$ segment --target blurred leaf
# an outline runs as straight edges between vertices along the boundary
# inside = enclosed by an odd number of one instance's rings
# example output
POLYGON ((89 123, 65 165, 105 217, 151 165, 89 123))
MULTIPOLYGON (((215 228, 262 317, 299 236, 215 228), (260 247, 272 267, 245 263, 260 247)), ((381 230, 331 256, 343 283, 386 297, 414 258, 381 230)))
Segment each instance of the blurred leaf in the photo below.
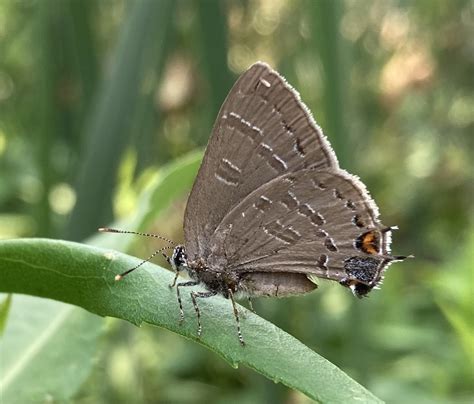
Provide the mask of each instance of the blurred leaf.
POLYGON ((303 393, 316 400, 323 402, 380 402, 377 398, 332 364, 283 331, 242 307, 242 328, 247 344, 243 349, 238 342, 230 302, 222 297, 217 297, 200 302, 204 331, 200 341, 196 336, 196 321, 189 294, 183 293, 186 319, 181 327, 178 322, 179 314, 175 291, 168 287, 173 278, 173 274, 148 263, 143 268, 119 283, 114 282, 114 275, 130 268, 140 262, 135 258, 111 251, 70 242, 41 239, 25 239, 0 242, 0 267, 2 271, 2 281, 0 291, 11 293, 21 293, 50 298, 77 305, 99 315, 117 317, 138 325, 145 322, 165 328, 198 342, 219 354, 233 366, 243 364, 261 373, 276 382, 280 382, 303 393))
POLYGON ((471 309, 470 317, 466 317, 461 311, 456 308, 452 307, 448 307, 441 303, 440 304, 443 313, 446 317, 455 331, 461 343, 472 368, 474 367, 474 328, 472 322, 473 314, 471 309))
POLYGON ((199 20, 199 32, 200 36, 198 44, 200 61, 209 87, 208 106, 206 109, 206 120, 201 121, 201 126, 204 130, 197 134, 198 141, 205 144, 207 141, 208 134, 213 124, 214 118, 218 115, 220 108, 233 84, 233 78, 229 71, 227 63, 228 41, 228 30, 226 18, 226 12, 229 5, 225 2, 206 1, 195 3, 199 20), (212 43, 212 47, 208 45, 212 43))
POLYGON ((350 168, 351 164, 350 156, 352 151, 351 140, 347 127, 348 101, 349 96, 348 87, 349 67, 347 62, 348 48, 340 32, 340 26, 343 15, 344 3, 340 0, 322 0, 310 3, 317 47, 317 53, 320 57, 324 74, 324 101, 325 119, 323 126, 336 152, 342 167, 350 168))
POLYGON ((81 110, 85 110, 85 106, 89 104, 94 94, 94 90, 97 84, 99 68, 98 67, 98 58, 93 29, 92 24, 93 18, 97 15, 99 4, 93 0, 70 0, 65 4, 66 10, 65 14, 67 21, 66 27, 71 31, 70 35, 72 44, 70 51, 75 53, 69 58, 73 60, 73 65, 78 71, 81 81, 81 87, 83 94, 81 101, 81 110))
POLYGON ((2 336, 5 328, 9 313, 11 304, 11 294, 10 294, 6 296, 6 297, 0 304, 0 336, 2 336))
POLYGON ((190 153, 163 168, 156 182, 150 186, 150 193, 145 192, 140 199, 139 212, 146 212, 140 223, 140 228, 145 227, 163 211, 167 209, 171 204, 174 201, 190 190, 193 184, 202 160, 202 151, 190 153))
MULTIPOLYGON (((0 340, 0 351, 2 355, 2 371, 0 375, 0 389, 3 403, 46 402, 58 402, 66 400, 73 396, 89 374, 91 368, 94 363, 98 340, 103 328, 103 319, 72 306, 45 299, 39 299, 26 296, 14 296, 11 312, 4 335, 0 340)), ((39 290, 43 287, 38 282, 39 290)), ((18 266, 13 262, 13 266, 18 266)))
MULTIPOLYGON (((124 220, 114 223, 110 227, 134 230, 145 230, 150 224, 152 220, 154 220, 171 205, 171 203, 184 194, 191 188, 202 159, 202 152, 193 152, 177 160, 158 171, 157 177, 141 195, 135 215, 124 220)), ((125 235, 119 238, 114 234, 100 233, 88 239, 88 243, 98 246, 107 247, 113 247, 119 250, 126 250, 129 246, 132 238, 125 235)), ((107 223, 101 223, 96 226, 105 225, 107 223)))
POLYGON ((455 255, 455 260, 448 263, 435 280, 434 285, 437 290, 437 302, 440 307, 442 312, 449 322, 455 331, 458 338, 470 363, 471 369, 474 369, 474 299, 472 279, 472 267, 474 260, 474 231, 471 230, 470 236, 466 240, 465 245, 460 248, 460 253, 455 255), (465 281, 471 278, 471 282, 465 281))
POLYGON ((172 15, 175 3, 169 0, 158 1, 148 0, 138 0, 127 4, 131 9, 121 31, 114 60, 111 62, 112 70, 101 91, 89 122, 86 128, 87 137, 81 166, 79 171, 77 190, 78 198, 66 234, 67 238, 78 240, 90 235, 95 229, 98 221, 110 220, 112 216, 111 204, 117 169, 122 153, 127 145, 132 125, 132 119, 140 94, 141 86, 146 78, 150 60, 154 60, 157 65, 164 63, 164 34, 173 20, 172 15), (160 57, 150 58, 148 52, 157 53, 160 57))

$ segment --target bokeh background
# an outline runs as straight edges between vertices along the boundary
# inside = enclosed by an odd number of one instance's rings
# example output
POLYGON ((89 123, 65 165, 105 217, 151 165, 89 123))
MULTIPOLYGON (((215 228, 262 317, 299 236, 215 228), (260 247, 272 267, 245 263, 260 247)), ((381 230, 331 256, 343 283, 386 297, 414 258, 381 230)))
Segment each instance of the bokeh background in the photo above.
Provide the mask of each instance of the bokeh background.
MULTIPOLYGON (((236 77, 252 63, 262 59, 280 71, 302 96, 334 146, 342 167, 361 176, 379 205, 385 225, 399 225, 393 244, 394 254, 414 254, 417 258, 391 266, 381 290, 359 302, 337 284, 322 281, 318 292, 296 298, 256 301, 256 311, 331 361, 384 400, 393 403, 437 402, 458 403, 474 402, 474 241, 473 212, 474 46, 473 1, 463 0, 376 1, 338 0, 251 0, 190 2, 169 0, 2 0, 0 4, 0 238, 47 237, 83 241, 102 225, 126 219, 140 208, 140 197, 155 174, 196 150, 203 150, 220 105, 236 77)), ((305 403, 309 399, 246 368, 233 369, 211 352, 172 333, 146 325, 139 329, 122 321, 108 319, 100 337, 90 370, 71 398, 73 402, 249 402, 305 403)), ((156 214, 149 229, 179 241, 182 237, 182 219, 187 193, 156 214)), ((139 239, 129 252, 146 258, 157 246, 154 241, 139 239)))

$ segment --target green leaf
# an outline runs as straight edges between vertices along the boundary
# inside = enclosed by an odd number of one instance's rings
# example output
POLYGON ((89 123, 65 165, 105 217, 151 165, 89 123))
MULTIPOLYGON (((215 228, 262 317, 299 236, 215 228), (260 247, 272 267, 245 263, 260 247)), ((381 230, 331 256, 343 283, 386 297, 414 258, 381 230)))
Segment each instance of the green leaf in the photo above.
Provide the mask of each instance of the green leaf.
POLYGON ((319 122, 324 128, 325 133, 329 136, 332 145, 337 153, 338 159, 342 167, 350 168, 352 153, 352 139, 347 128, 350 91, 347 90, 351 87, 347 84, 347 77, 350 77, 350 64, 348 63, 349 49, 339 28, 344 15, 344 2, 340 0, 321 0, 312 3, 308 10, 312 14, 314 26, 314 36, 317 47, 315 54, 319 55, 324 76, 324 90, 323 105, 325 117, 325 122, 319 122))
MULTIPOLYGON (((135 215, 124 220, 110 225, 112 227, 137 231, 142 230, 146 230, 148 225, 158 218, 163 212, 167 210, 176 199, 183 196, 192 186, 202 159, 202 152, 192 152, 159 170, 158 175, 146 190, 141 194, 139 204, 135 215)), ((119 250, 126 250, 130 245, 133 238, 125 236, 118 238, 116 234, 99 233, 88 239, 89 244, 102 247, 113 247, 119 250)), ((103 227, 108 223, 102 223, 103 227)))
POLYGON ((10 294, 6 296, 6 298, 0 304, 0 336, 3 335, 3 334, 8 317, 10 309, 11 303, 11 296, 10 294))
MULTIPOLYGON (((103 328, 103 319, 70 305, 60 304, 51 300, 15 295, 4 335, 0 341, 1 362, 0 387, 2 402, 9 403, 60 401, 70 398, 78 389, 87 377, 94 362, 99 339, 103 328), (51 371, 56 368, 59 372, 51 371)), ((3 276, 6 268, 2 267, 2 280, 8 278, 3 276)))
POLYGON ((470 369, 474 368, 474 298, 472 292, 472 283, 464 281, 468 279, 472 278, 472 264, 474 261, 474 232, 471 230, 465 242, 465 245, 460 245, 459 250, 453 255, 453 259, 445 264, 445 269, 440 271, 433 284, 437 291, 436 300, 443 314, 449 322, 455 331, 460 343, 464 350, 466 359, 469 364, 470 369))
POLYGON ((142 195, 140 199, 140 205, 139 212, 147 212, 147 214, 136 221, 139 228, 144 228, 154 220, 155 220, 160 213, 164 211, 178 198, 190 190, 193 184, 202 160, 203 152, 199 151, 190 153, 164 168, 161 172, 157 180, 150 188, 150 192, 142 195))
POLYGON ((164 57, 166 33, 172 23, 175 2, 171 1, 138 0, 134 2, 127 3, 128 9, 127 17, 123 25, 111 65, 110 74, 104 82, 85 129, 87 136, 77 178, 77 202, 71 215, 66 238, 80 240, 94 232, 98 221, 111 219, 112 213, 112 196, 115 184, 118 165, 123 152, 129 142, 134 115, 141 96, 140 92, 147 77, 153 74, 153 69, 157 67, 160 72, 164 63, 164 57), (151 67, 151 61, 156 65, 151 67))
POLYGON ((1 279, 0 292, 29 294, 58 300, 80 306, 98 315, 117 317, 138 325, 144 322, 165 328, 198 342, 219 354, 233 366, 244 365, 254 369, 271 379, 298 390, 319 402, 381 402, 377 398, 335 366, 277 327, 240 306, 243 334, 247 344, 244 348, 239 344, 229 301, 221 297, 216 297, 199 302, 202 312, 203 334, 201 340, 196 337, 196 319, 188 293, 183 293, 183 302, 185 309, 185 322, 179 326, 179 313, 175 292, 168 287, 174 274, 149 263, 120 282, 114 282, 114 276, 139 263, 137 259, 120 253, 76 243, 43 239, 24 239, 0 242, 0 263, 1 279))

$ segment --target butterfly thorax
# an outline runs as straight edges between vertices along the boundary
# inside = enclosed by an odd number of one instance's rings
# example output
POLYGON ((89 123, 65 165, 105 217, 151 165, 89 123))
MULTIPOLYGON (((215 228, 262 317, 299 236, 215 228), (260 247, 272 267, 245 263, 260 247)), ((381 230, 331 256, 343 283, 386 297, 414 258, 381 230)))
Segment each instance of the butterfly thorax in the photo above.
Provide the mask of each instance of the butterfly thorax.
POLYGON ((239 274, 223 270, 220 268, 210 268, 207 263, 203 258, 198 258, 194 260, 189 260, 184 246, 176 246, 171 259, 172 268, 178 271, 186 270, 190 278, 206 287, 210 291, 216 292, 228 298, 229 294, 229 289, 233 292, 237 292, 239 288, 239 274))

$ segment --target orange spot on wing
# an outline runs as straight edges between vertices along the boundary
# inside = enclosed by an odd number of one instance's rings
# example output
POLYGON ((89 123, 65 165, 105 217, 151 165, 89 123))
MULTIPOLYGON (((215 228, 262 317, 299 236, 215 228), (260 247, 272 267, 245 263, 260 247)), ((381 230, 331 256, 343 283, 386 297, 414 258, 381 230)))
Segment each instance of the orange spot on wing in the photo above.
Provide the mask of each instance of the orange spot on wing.
POLYGON ((378 253, 379 251, 380 238, 378 232, 374 231, 369 231, 361 236, 360 243, 360 249, 365 253, 374 255, 378 253))

